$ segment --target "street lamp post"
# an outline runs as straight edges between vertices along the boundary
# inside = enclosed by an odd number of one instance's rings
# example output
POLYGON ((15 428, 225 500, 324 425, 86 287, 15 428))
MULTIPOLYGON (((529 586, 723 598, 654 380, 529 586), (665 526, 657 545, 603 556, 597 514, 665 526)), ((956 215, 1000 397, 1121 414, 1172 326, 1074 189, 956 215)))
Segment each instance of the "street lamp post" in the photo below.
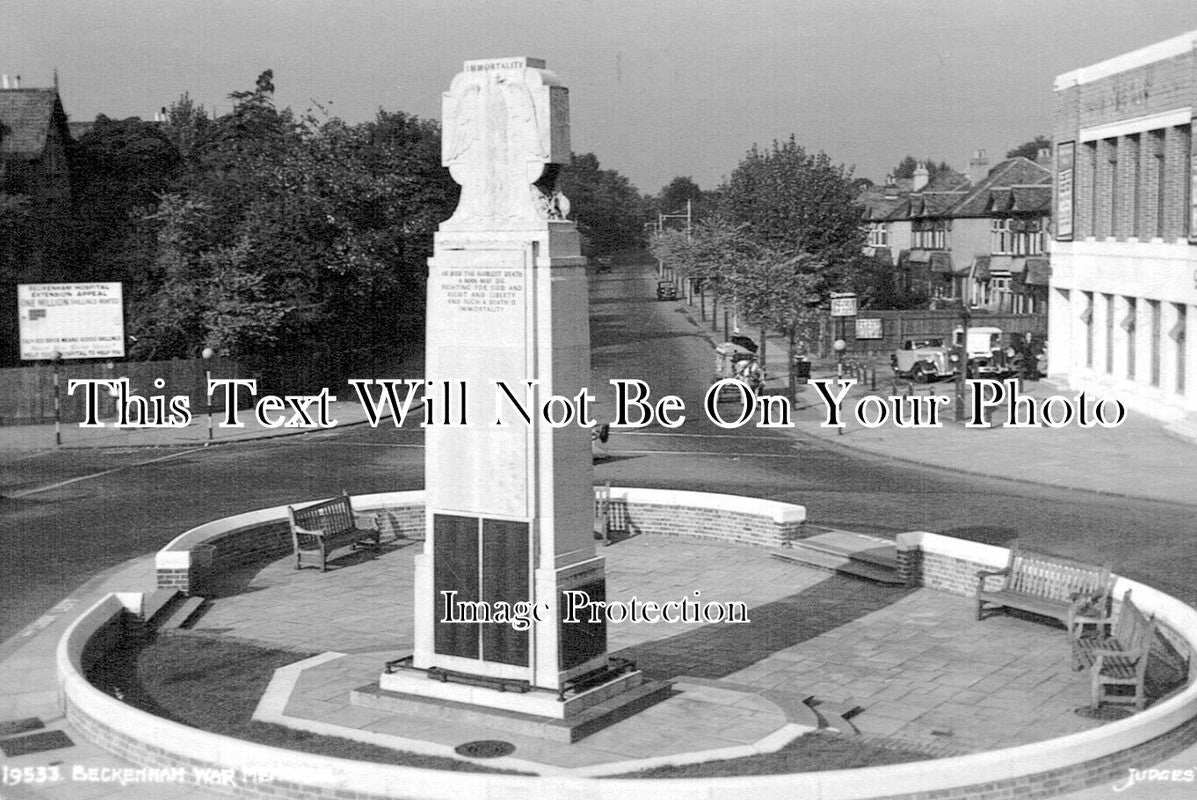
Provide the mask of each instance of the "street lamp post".
POLYGON ((202 350, 201 355, 205 364, 205 382, 204 386, 206 401, 207 423, 207 438, 210 443, 213 439, 213 429, 212 414, 211 391, 210 387, 211 381, 211 376, 210 361, 215 352, 210 347, 206 347, 202 350))
MULTIPOLYGON (((843 381, 843 355, 846 348, 846 341, 842 338, 837 338, 833 344, 833 348, 836 354, 837 364, 837 384, 843 381)), ((837 430, 837 435, 843 435, 844 427, 842 423, 837 430)))
POLYGON ((59 372, 62 355, 60 351, 55 351, 52 356, 53 370, 53 391, 55 422, 55 440, 56 446, 61 446, 61 411, 60 388, 60 379, 59 372))

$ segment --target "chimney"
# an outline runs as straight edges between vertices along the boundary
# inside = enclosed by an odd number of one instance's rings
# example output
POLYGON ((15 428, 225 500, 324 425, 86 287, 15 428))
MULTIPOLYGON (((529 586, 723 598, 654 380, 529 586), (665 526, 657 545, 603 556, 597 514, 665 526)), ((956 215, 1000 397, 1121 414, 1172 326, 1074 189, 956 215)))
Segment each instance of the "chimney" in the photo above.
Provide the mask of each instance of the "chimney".
POLYGON ((989 162, 987 158, 985 150, 977 150, 969 163, 969 179, 975 187, 988 176, 989 170, 989 162))
POLYGON ((1051 146, 1045 146, 1040 148, 1039 149, 1035 161, 1041 166, 1050 168, 1052 165, 1052 160, 1053 152, 1051 146))
POLYGON ((0 84, 0 88, 7 89, 9 88, 9 77, 7 74, 3 74, 0 78, 1 83, 0 84))
POLYGON ((924 162, 919 162, 913 173, 913 180, 912 191, 918 192, 925 188, 929 182, 929 172, 924 162))
POLYGON ((14 78, 12 88, 16 89, 20 89, 21 76, 17 74, 14 78))

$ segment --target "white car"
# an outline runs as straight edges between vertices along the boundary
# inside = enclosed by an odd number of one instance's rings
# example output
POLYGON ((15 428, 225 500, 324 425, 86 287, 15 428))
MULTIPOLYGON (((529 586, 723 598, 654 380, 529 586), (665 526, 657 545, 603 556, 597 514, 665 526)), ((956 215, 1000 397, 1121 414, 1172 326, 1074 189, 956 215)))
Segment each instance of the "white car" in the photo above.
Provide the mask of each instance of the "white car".
POLYGON ((956 369, 950 357, 952 349, 945 345, 943 338, 908 339, 901 349, 895 351, 891 356, 891 361, 895 374, 901 377, 907 377, 919 383, 923 383, 952 375, 956 369))

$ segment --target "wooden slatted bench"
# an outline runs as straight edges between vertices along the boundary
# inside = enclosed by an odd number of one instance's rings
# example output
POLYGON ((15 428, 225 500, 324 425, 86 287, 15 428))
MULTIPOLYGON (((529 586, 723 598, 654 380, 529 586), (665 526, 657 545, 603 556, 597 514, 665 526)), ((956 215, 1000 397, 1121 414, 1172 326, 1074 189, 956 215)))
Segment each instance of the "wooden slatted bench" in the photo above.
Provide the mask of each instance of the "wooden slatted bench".
POLYGON ((1073 667, 1078 670, 1088 667, 1091 671, 1092 708, 1097 709, 1102 701, 1118 704, 1133 704, 1138 711, 1144 709, 1146 698, 1146 669, 1155 636, 1155 617, 1148 617, 1134 604, 1128 591, 1124 597, 1116 619, 1110 617, 1086 619, 1097 624, 1092 632, 1083 632, 1073 638, 1073 667), (1106 691, 1114 687, 1131 687, 1131 693, 1106 691))
POLYGON ((977 602, 977 621, 983 620, 987 603, 997 607, 1014 608, 1057 619, 1073 631, 1076 625, 1075 618, 1079 616, 1102 617, 1108 615, 1114 579, 1109 565, 1099 566, 1057 557, 1023 551, 1016 544, 1010 548, 1007 566, 999 571, 978 571, 977 602), (999 586, 990 587, 993 579, 1003 578, 999 586))
POLYGON ((342 496, 300 508, 288 507, 288 514, 296 559, 296 570, 310 565, 326 571, 328 554, 339 547, 347 545, 372 547, 376 552, 380 545, 380 529, 377 515, 355 512, 347 493, 343 492, 342 496))

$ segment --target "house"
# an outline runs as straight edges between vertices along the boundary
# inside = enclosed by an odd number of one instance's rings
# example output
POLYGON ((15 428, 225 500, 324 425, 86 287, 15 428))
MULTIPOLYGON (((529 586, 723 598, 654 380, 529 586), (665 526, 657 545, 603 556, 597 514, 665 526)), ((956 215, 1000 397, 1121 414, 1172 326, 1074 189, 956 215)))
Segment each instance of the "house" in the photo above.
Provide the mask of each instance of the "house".
POLYGON ((1071 387, 1113 397, 1142 412, 1184 426, 1197 417, 1197 334, 1197 292, 1197 194, 1194 190, 1193 112, 1197 107, 1197 30, 1056 77, 1054 114, 1056 227, 1049 295, 1049 367, 1052 374, 1066 380, 1071 387))
POLYGON ((41 206, 66 208, 70 195, 67 149, 70 139, 66 118, 57 90, 53 88, 15 88, 7 78, 0 85, 0 193, 25 196, 41 206))
POLYGON ((63 279, 56 255, 65 238, 65 228, 70 210, 70 181, 67 152, 70 140, 66 117, 56 88, 21 88, 19 78, 12 80, 5 76, 0 82, 0 309, 0 366, 18 363, 19 353, 16 308, 17 283, 51 282, 63 279))
MULTIPOLYGON (((925 296, 933 307, 959 305, 963 299, 970 307, 1010 313, 1045 313, 1048 271, 1047 241, 1051 200, 1051 170, 1042 163, 1021 157, 1008 159, 991 168, 983 150, 976 152, 970 163, 968 177, 952 172, 928 182, 925 169, 921 164, 907 197, 886 209, 866 207, 866 212, 876 218, 869 224, 886 226, 891 241, 909 245, 895 248, 895 280, 899 289, 908 294, 925 296)), ((1040 160, 1050 158, 1048 153, 1040 153, 1040 160)))
POLYGON ((980 178, 951 210, 953 255, 969 277, 962 289, 970 307, 1016 313, 1045 313, 1047 306, 1051 188, 1050 151, 1045 149, 1036 161, 1021 157, 1004 160, 980 178))
POLYGON ((962 197, 969 184, 967 177, 952 171, 941 173, 931 180, 925 165, 919 164, 914 173, 911 190, 901 202, 892 207, 883 220, 889 227, 895 243, 895 281, 900 292, 909 295, 920 295, 930 299, 959 296, 957 268, 952 259, 949 242, 950 220, 948 213, 962 197))
POLYGON ((862 253, 886 262, 891 266, 896 265, 899 251, 910 247, 910 224, 903 220, 892 221, 889 216, 904 203, 912 190, 913 179, 896 179, 892 174, 886 176, 885 182, 879 186, 868 186, 857 199, 863 210, 862 222, 867 238, 862 253))

